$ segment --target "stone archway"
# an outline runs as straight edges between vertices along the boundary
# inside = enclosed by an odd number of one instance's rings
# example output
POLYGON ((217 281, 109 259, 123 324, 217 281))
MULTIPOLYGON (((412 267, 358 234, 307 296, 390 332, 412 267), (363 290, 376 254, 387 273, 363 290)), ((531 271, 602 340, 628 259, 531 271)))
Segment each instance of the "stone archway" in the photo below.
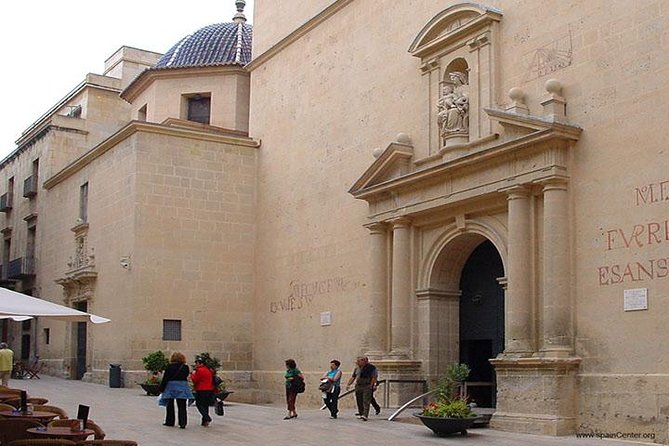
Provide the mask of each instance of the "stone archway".
MULTIPOLYGON (((504 271, 505 247, 504 239, 493 225, 478 221, 468 221, 464 231, 454 227, 446 228, 442 236, 436 242, 422 263, 419 274, 419 288, 416 293, 418 309, 418 324, 421 333, 418 339, 418 353, 423 362, 423 368, 429 381, 435 381, 446 369, 451 364, 460 361, 460 299, 462 294, 461 281, 463 270, 473 252, 483 244, 488 244, 498 253, 502 272, 504 271)), ((504 283, 503 278, 499 277, 499 283, 504 283)))

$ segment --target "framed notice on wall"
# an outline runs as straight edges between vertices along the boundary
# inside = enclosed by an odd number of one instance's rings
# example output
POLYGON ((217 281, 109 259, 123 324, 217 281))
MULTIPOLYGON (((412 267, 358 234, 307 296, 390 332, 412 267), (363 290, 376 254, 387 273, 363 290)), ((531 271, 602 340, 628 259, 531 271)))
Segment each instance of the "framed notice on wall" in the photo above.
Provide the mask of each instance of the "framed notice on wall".
POLYGON ((321 313, 320 314, 320 325, 323 326, 327 326, 331 325, 331 312, 323 312, 321 313))
POLYGON ((640 288, 638 289, 632 289, 624 290, 624 311, 633 311, 646 310, 648 309, 647 294, 647 288, 640 288))

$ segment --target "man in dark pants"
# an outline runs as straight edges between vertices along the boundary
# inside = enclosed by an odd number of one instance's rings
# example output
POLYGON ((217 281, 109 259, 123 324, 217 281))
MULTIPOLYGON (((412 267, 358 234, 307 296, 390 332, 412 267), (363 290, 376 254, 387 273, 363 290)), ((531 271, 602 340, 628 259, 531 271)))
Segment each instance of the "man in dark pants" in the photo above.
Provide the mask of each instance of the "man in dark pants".
MULTIPOLYGON (((357 358, 356 362, 357 368, 347 384, 347 390, 355 380, 355 391, 359 417, 363 421, 367 421, 369 414, 369 408, 373 397, 373 393, 376 387, 378 373, 376 367, 370 363, 367 357, 362 356, 357 358)), ((378 403, 374 406, 377 408, 377 415, 380 411, 378 403)))

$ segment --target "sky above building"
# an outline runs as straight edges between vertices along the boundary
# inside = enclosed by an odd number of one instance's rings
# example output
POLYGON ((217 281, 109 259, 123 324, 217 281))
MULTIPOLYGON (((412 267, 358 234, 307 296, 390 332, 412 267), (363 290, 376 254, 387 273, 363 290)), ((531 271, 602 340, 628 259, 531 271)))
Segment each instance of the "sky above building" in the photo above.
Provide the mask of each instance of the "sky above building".
MULTIPOLYGON (((183 37, 209 24, 231 21, 236 12, 235 0, 197 0, 192 3, 180 3, 120 0, 103 4, 81 0, 49 1, 48 0, 6 2, 0 15, 0 52, 3 56, 2 73, 4 104, 0 109, 0 159, 5 159, 16 147, 15 142, 23 132, 84 79, 87 73, 103 74, 105 60, 123 45, 163 53, 183 37)), ((253 22, 253 0, 246 0, 245 14, 249 23, 253 22)))

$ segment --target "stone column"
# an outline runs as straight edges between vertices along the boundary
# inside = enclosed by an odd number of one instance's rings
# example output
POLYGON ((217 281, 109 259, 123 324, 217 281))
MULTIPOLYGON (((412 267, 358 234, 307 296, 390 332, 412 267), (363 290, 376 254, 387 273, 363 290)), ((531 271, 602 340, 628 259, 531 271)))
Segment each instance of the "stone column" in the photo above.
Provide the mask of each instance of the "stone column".
POLYGON ((532 346, 532 317, 531 284, 532 278, 531 261, 532 257, 531 246, 531 231, 530 198, 529 190, 524 187, 516 187, 507 191, 508 195, 508 264, 506 298, 506 309, 505 352, 522 356, 528 355, 534 350, 532 346))
POLYGON ((410 264, 410 221, 405 218, 399 218, 392 221, 393 227, 392 279, 391 344, 391 354, 395 356, 404 357, 408 356, 411 343, 411 277, 410 264))
POLYGON ((369 286, 369 302, 368 347, 367 357, 380 357, 387 349, 387 334, 388 330, 387 319, 388 308, 387 265, 388 261, 387 254, 387 229, 384 223, 375 223, 367 226, 371 236, 369 256, 370 273, 369 286))
POLYGON ((569 215, 567 185, 566 180, 556 179, 545 182, 543 190, 544 202, 543 235, 543 340, 542 352, 547 356, 569 356, 572 352, 572 327, 570 307, 570 264, 569 215))

